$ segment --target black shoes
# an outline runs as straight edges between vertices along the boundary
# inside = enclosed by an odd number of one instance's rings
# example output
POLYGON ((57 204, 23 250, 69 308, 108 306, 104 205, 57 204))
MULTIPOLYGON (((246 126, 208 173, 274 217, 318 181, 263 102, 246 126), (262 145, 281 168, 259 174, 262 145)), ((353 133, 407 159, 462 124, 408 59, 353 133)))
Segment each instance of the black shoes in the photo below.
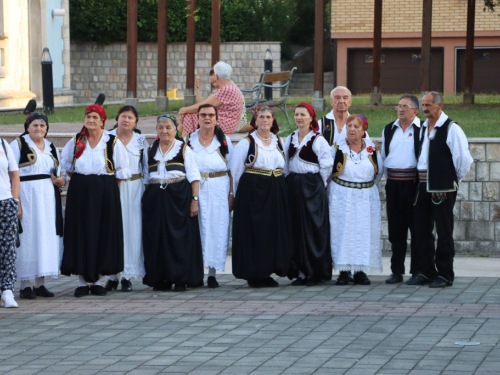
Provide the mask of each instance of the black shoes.
POLYGON ((174 291, 175 292, 185 292, 186 290, 186 286, 183 284, 175 284, 174 291))
POLYGON ((132 282, 131 284, 130 280, 122 279, 121 282, 121 291, 124 292, 131 292, 132 290, 132 282))
POLYGON ((20 298, 27 299, 34 299, 36 298, 36 294, 35 293, 31 288, 32 287, 27 287, 21 290, 20 291, 20 298))
POLYGON ((360 271, 354 273, 354 284, 363 285, 370 285, 371 283, 366 274, 365 272, 360 271))
POLYGON ((347 271, 342 271, 340 272, 335 284, 343 286, 348 285, 348 284, 350 280, 349 272, 347 271))
POLYGON ((102 286, 98 285, 91 285, 90 288, 90 292, 92 295, 99 296, 104 296, 107 294, 107 290, 102 286))
POLYGON ((440 288, 451 287, 453 284, 454 283, 447 280, 440 276, 438 276, 438 278, 430 283, 429 286, 429 288, 440 288))
POLYGON ((306 285, 309 286, 314 286, 318 285, 318 281, 317 279, 313 277, 309 277, 307 280, 306 285))
POLYGON ((247 282, 249 287, 252 288, 260 288, 264 286, 262 279, 248 279, 247 282))
POLYGON ((83 286, 75 289, 74 296, 78 298, 81 297, 89 295, 90 291, 90 290, 89 286, 83 286))
POLYGON ((299 277, 290 284, 293 286, 303 286, 307 284, 307 280, 308 279, 299 277))
POLYGON ((422 275, 417 275, 419 276, 412 275, 412 276, 406 283, 407 285, 416 286, 422 286, 427 284, 431 281, 422 275))
POLYGON ((108 291, 117 290, 118 284, 119 284, 118 280, 111 280, 109 279, 106 283, 104 287, 105 290, 108 291))
POLYGON ((208 288, 214 289, 219 287, 219 284, 214 276, 209 276, 207 280, 207 284, 208 288))
POLYGON ((42 284, 39 288, 33 287, 33 290, 36 296, 43 297, 54 297, 54 293, 50 291, 43 285, 42 284))
POLYGON ((385 280, 386 284, 392 284, 399 283, 403 282, 403 275, 392 273, 389 278, 385 280))
POLYGON ((273 278, 269 276, 270 277, 268 277, 262 281, 264 286, 267 287, 279 287, 279 283, 273 279, 273 278))
POLYGON ((166 281, 161 281, 157 283, 156 283, 153 288, 153 291, 158 291, 162 292, 169 291, 172 289, 172 283, 170 283, 166 281))

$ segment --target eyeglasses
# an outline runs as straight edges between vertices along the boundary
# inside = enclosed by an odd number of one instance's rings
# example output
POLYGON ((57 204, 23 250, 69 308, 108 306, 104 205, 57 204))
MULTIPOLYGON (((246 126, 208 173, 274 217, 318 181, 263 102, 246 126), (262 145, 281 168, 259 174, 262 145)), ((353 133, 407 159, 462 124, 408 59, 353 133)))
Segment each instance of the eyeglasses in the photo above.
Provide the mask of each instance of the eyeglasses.
POLYGON ((210 117, 208 118, 213 118, 217 115, 214 113, 199 113, 199 115, 201 118, 210 117))
POLYGON ((415 109, 417 108, 410 107, 407 105, 398 105, 394 108, 397 110, 402 109, 406 111, 406 110, 411 109, 415 109))

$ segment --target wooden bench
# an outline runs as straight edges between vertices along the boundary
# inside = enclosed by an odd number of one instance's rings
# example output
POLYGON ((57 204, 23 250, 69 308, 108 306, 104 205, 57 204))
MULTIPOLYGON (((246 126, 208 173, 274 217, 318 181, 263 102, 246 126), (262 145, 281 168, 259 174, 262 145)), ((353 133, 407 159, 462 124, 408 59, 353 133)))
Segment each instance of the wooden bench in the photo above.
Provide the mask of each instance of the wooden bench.
POLYGON ((254 85, 251 89, 241 89, 242 93, 250 95, 250 99, 245 101, 246 110, 249 112, 253 109, 259 106, 278 107, 284 112, 289 125, 290 121, 287 110, 287 100, 289 88, 294 72, 298 68, 294 67, 291 71, 287 71, 272 73, 268 71, 264 72, 261 76, 258 84, 254 85), (266 100, 264 94, 265 88, 280 89, 283 91, 284 95, 280 100, 266 100), (277 82, 284 82, 283 84, 277 85, 270 84, 277 82))

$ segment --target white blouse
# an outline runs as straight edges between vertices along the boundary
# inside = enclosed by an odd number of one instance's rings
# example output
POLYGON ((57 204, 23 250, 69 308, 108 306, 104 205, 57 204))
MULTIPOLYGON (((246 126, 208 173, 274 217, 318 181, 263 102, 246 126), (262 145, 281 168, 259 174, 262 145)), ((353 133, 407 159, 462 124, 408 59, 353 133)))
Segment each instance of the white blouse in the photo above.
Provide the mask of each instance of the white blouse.
POLYGON ((228 152, 226 156, 227 164, 219 154, 218 150, 221 145, 217 138, 214 137, 210 145, 204 148, 200 143, 198 135, 199 135, 199 129, 190 134, 189 141, 197 164, 201 173, 206 173, 227 171, 229 168, 228 166, 233 154, 233 147, 230 139, 227 138, 228 152))
POLYGON ((0 200, 4 200, 12 198, 11 186, 11 182, 9 172, 18 171, 18 167, 16 159, 10 146, 5 140, 0 140, 0 200), (3 148, 1 142, 3 142, 3 148), (4 152, 6 150, 7 154, 4 152))
POLYGON ((144 176, 144 183, 149 184, 150 179, 172 179, 185 176, 189 183, 201 180, 199 169, 194 157, 193 152, 189 147, 186 147, 184 155, 184 166, 186 171, 185 173, 177 170, 171 171, 166 171, 165 163, 173 159, 180 152, 182 152, 182 147, 184 143, 176 139, 172 149, 166 154, 162 154, 159 146, 154 158, 154 159, 159 162, 157 171, 151 173, 147 172, 144 176))
MULTIPOLYGON (((369 158, 370 153, 368 153, 367 148, 371 146, 375 149, 374 143, 369 139, 365 139, 366 147, 361 152, 361 162, 357 164, 352 160, 349 150, 349 146, 345 143, 340 143, 339 148, 343 153, 347 154, 346 163, 344 169, 341 174, 337 177, 342 180, 350 182, 356 182, 360 183, 373 181, 375 179, 376 184, 379 182, 383 174, 383 162, 379 151, 377 154, 378 173, 375 177, 375 170, 373 165, 369 158)), ((352 152, 353 157, 358 161, 359 154, 352 152)), ((335 156, 335 147, 332 147, 332 155, 335 156)))
MULTIPOLYGON (((19 168, 20 176, 27 176, 41 174, 52 174, 52 171, 55 166, 50 147, 51 143, 45 139, 43 139, 45 146, 43 151, 41 151, 30 137, 29 134, 23 136, 29 146, 36 152, 37 158, 36 162, 28 166, 23 167, 19 168)), ((19 161, 21 155, 17 138, 11 143, 11 147, 15 157, 15 161, 19 161)), ((56 147, 56 153, 59 161, 62 161, 58 150, 56 147)))
MULTIPOLYGON (((258 168, 273 169, 283 169, 285 165, 285 160, 283 155, 278 148, 278 136, 271 133, 272 139, 269 146, 264 146, 260 138, 254 132, 248 136, 255 138, 254 139, 256 143, 257 157, 254 167, 258 168)), ((249 148, 249 142, 247 139, 243 139, 234 147, 234 154, 231 159, 230 166, 231 174, 233 178, 233 191, 236 196, 236 194, 239 181, 246 168, 245 163, 249 148)))
MULTIPOLYGON (((148 159, 147 157, 149 145, 146 140, 145 136, 134 131, 131 139, 128 144, 124 146, 127 152, 127 157, 129 164, 129 170, 132 175, 138 174, 142 173, 143 177, 146 173, 148 168, 148 159), (140 154, 140 150, 143 150, 142 161, 143 159, 143 167, 141 171, 140 154)), ((113 129, 107 133, 117 136, 117 129, 113 129)))
POLYGON ((333 159, 331 153, 331 148, 325 138, 319 133, 312 146, 313 152, 317 155, 319 164, 309 163, 302 160, 298 156, 301 150, 314 135, 314 131, 311 130, 302 140, 299 144, 298 137, 298 131, 296 131, 287 137, 284 148, 285 149, 287 164, 285 168, 285 174, 294 173, 304 174, 307 173, 320 173, 326 187, 327 181, 331 173, 333 164, 333 159), (291 160, 289 158, 288 151, 291 141, 296 149, 295 157, 291 160))
MULTIPOLYGON (((75 167, 72 166, 74 155, 74 147, 75 149, 74 137, 67 143, 62 152, 62 169, 67 172, 88 175, 113 175, 106 170, 105 155, 106 142, 110 139, 107 131, 103 130, 102 136, 98 144, 93 149, 87 144, 80 158, 76 159, 75 167)), ((113 156, 113 160, 116 172, 116 178, 124 180, 130 178, 131 174, 128 167, 128 163, 127 152, 121 141, 118 138, 114 146, 113 156)))

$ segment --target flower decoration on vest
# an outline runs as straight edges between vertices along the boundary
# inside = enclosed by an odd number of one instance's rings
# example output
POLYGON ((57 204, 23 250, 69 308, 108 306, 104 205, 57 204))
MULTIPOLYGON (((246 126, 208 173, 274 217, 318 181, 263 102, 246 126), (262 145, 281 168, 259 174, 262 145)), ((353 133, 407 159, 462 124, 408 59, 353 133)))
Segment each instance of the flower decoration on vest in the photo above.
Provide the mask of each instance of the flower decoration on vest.
POLYGON ((372 146, 368 146, 367 148, 367 152, 370 154, 372 154, 374 152, 374 148, 372 146))
POLYGON ((224 137, 223 142, 224 146, 227 146, 227 141, 224 137))

